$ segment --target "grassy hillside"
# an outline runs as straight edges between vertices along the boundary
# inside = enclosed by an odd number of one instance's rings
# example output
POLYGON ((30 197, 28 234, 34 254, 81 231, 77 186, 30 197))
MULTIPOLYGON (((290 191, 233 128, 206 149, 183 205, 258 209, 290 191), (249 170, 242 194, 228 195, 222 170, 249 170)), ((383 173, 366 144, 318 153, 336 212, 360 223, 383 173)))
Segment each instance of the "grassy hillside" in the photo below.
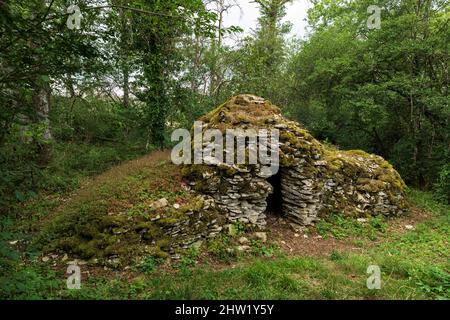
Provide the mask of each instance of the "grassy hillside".
POLYGON ((55 223, 64 230, 64 221, 84 210, 90 212, 91 217, 109 212, 126 212, 131 216, 144 215, 150 202, 166 197, 171 205, 187 203, 190 199, 179 179, 179 172, 166 161, 167 153, 156 153, 118 166, 94 178, 85 180, 80 189, 67 196, 55 195, 41 197, 24 205, 18 216, 1 219, 0 298, 53 299, 68 298, 85 299, 269 299, 450 299, 450 267, 449 260, 450 208, 436 202, 429 193, 410 190, 408 195, 412 205, 407 217, 389 220, 377 217, 361 221, 345 219, 337 213, 307 231, 295 233, 283 219, 275 214, 269 217, 266 243, 256 237, 254 232, 241 225, 235 225, 215 239, 202 244, 198 248, 186 250, 183 256, 178 260, 164 259, 153 251, 133 251, 140 246, 133 242, 121 243, 129 251, 128 260, 118 264, 105 264, 93 259, 81 260, 77 252, 67 255, 60 251, 38 245, 50 226, 55 223), (81 290, 66 290, 66 270, 68 262, 77 258, 82 272, 81 290), (383 273, 381 290, 369 290, 366 286, 368 265, 378 265, 383 273), (250 246, 249 252, 238 251, 243 242, 250 246))

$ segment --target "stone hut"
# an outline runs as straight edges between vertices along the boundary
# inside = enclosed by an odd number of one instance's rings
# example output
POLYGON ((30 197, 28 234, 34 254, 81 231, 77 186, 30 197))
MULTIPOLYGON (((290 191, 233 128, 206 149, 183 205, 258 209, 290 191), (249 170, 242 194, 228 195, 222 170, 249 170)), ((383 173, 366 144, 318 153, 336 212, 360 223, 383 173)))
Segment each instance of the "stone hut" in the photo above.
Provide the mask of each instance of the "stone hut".
MULTIPOLYGON (((358 150, 342 151, 334 147, 322 144, 296 122, 288 120, 281 115, 280 109, 264 99, 253 95, 238 95, 199 119, 203 124, 201 130, 218 129, 225 136, 227 129, 244 130, 252 129, 265 130, 270 133, 279 132, 279 141, 271 144, 272 152, 278 151, 279 157, 279 170, 272 174, 262 163, 250 164, 229 165, 223 162, 211 161, 201 164, 184 165, 183 175, 193 189, 200 193, 213 198, 216 206, 230 222, 248 223, 264 227, 267 214, 281 214, 296 225, 305 226, 311 225, 322 217, 335 212, 339 212, 352 217, 363 217, 374 215, 396 216, 405 212, 406 204, 404 193, 405 185, 399 174, 389 163, 379 156, 358 150)), ((203 146, 207 146, 211 141, 203 141, 203 146)))

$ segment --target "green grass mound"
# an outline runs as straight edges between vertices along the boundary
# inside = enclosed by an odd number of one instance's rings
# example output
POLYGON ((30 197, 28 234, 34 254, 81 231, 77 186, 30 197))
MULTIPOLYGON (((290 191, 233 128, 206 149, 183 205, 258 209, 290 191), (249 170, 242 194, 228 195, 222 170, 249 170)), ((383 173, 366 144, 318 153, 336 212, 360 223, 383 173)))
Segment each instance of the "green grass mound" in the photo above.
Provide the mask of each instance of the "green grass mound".
POLYGON ((91 261, 106 262, 118 265, 150 255, 159 258, 165 258, 180 251, 184 244, 194 241, 194 237, 203 234, 216 216, 213 210, 203 211, 203 198, 192 195, 182 183, 179 168, 171 163, 168 154, 163 152, 156 152, 137 160, 131 161, 116 167, 88 182, 75 193, 62 205, 41 223, 41 231, 34 244, 49 252, 64 252, 70 255, 91 261), (157 205, 162 198, 168 202, 159 207, 157 205))

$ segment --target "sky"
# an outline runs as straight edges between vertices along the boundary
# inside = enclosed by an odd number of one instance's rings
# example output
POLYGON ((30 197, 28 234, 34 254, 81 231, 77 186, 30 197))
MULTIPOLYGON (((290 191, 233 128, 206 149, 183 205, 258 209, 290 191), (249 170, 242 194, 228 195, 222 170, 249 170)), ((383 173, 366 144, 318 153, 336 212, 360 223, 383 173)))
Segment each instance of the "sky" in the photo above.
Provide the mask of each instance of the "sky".
MULTIPOLYGON (((232 8, 224 18, 225 26, 229 26, 234 25, 239 26, 244 29, 245 34, 249 34, 251 30, 256 28, 259 15, 259 10, 258 5, 251 0, 238 0, 240 8, 236 7, 232 8)), ((292 3, 288 4, 286 8, 286 15, 283 21, 290 21, 293 25, 293 27, 290 36, 295 36, 299 38, 304 38, 306 35, 306 29, 307 23, 305 20, 307 16, 307 10, 313 5, 307 0, 293 0, 292 3)))

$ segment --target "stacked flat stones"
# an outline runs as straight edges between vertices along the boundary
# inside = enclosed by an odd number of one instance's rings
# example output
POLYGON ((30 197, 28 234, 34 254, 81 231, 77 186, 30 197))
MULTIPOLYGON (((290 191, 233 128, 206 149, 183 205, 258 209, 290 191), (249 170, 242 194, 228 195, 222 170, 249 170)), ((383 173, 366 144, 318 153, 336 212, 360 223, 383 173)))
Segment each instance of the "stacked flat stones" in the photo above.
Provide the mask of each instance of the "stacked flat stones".
MULTIPOLYGON (((357 217, 381 214, 388 216, 401 214, 407 208, 404 196, 404 184, 398 173, 381 157, 358 151, 340 151, 322 144, 314 138, 296 122, 288 120, 282 116, 280 110, 268 101, 252 95, 240 95, 232 98, 227 102, 200 119, 205 123, 204 129, 220 129, 224 134, 226 129, 254 129, 278 130, 280 135, 279 143, 275 145, 279 148, 280 160, 280 169, 276 174, 280 174, 281 186, 282 204, 282 214, 292 222, 299 225, 311 225, 322 216, 335 212, 340 212, 357 217)), ((273 187, 267 180, 271 174, 263 165, 236 165, 216 164, 212 163, 201 165, 190 165, 185 168, 185 176, 192 188, 213 198, 217 206, 229 221, 248 223, 263 227, 266 223, 267 196, 273 191, 273 187)))
POLYGON ((272 186, 264 179, 256 175, 252 172, 247 172, 237 171, 239 172, 229 177, 222 178, 225 180, 224 187, 221 191, 212 193, 212 197, 214 198, 218 208, 226 213, 227 217, 230 222, 236 222, 249 223, 261 226, 264 226, 266 223, 265 219, 266 217, 265 213, 267 206, 266 200, 269 194, 273 192, 272 186))
POLYGON ((333 213, 342 213, 356 217, 362 217, 382 214, 386 216, 402 214, 407 206, 404 195, 405 186, 400 176, 383 158, 360 151, 344 151, 334 150, 322 145, 304 130, 298 128, 298 124, 288 121, 286 125, 277 126, 282 130, 280 143, 281 155, 285 161, 281 160, 281 185, 283 214, 294 223, 301 225, 310 225, 319 220, 321 216, 333 213))

